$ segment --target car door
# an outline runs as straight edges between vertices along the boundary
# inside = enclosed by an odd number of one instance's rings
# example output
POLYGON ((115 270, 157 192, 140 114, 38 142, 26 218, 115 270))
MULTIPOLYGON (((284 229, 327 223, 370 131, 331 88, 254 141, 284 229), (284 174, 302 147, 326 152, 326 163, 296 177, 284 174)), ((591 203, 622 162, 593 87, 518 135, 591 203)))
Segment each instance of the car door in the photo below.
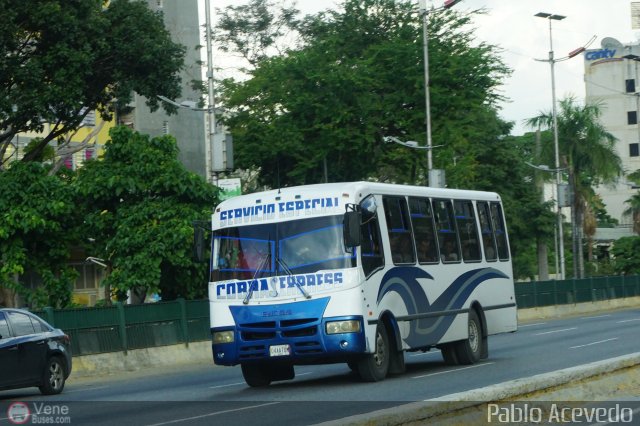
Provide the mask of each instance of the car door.
POLYGON ((15 311, 7 311, 7 316, 18 346, 18 351, 19 365, 17 369, 20 383, 38 383, 42 377, 47 351, 46 333, 36 333, 32 322, 30 316, 24 313, 15 311))
POLYGON ((8 387, 18 383, 20 378, 18 367, 20 363, 18 345, 15 338, 12 334, 8 324, 6 316, 4 312, 0 312, 0 365, 2 368, 0 372, 0 388, 4 387, 8 387))

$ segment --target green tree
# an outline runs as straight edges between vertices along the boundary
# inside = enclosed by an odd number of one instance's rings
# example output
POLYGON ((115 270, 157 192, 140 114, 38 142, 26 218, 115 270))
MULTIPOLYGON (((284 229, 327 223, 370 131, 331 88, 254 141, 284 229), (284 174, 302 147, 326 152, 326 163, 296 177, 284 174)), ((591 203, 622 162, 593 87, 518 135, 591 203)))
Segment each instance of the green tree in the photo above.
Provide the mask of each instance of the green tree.
MULTIPOLYGON (((640 192, 637 193, 624 202, 629 206, 624 210, 623 214, 631 216, 633 224, 633 232, 640 235, 640 192)), ((640 185, 640 170, 636 170, 636 171, 628 175, 628 179, 635 183, 635 184, 640 185)))
POLYGON ((640 237, 634 237, 624 237, 616 240, 611 252, 614 257, 613 268, 618 273, 628 275, 640 274, 640 237))
MULTIPOLYGON (((622 173, 621 161, 615 149, 616 138, 599 122, 603 107, 601 103, 578 105, 573 96, 560 100, 557 116, 560 154, 567 169, 569 184, 574 195, 572 209, 572 221, 575 225, 573 234, 574 276, 580 278, 584 276, 584 268, 582 250, 582 236, 586 207, 594 186, 601 184, 613 183, 622 173)), ((552 113, 546 112, 528 120, 530 126, 552 128, 553 120, 552 113)), ((547 144, 544 151, 551 165, 553 147, 547 144)))
MULTIPOLYGON (((234 112, 226 121, 235 136, 237 165, 246 168, 260 167, 262 183, 273 186, 373 178, 385 181, 422 183, 426 180, 425 157, 403 147, 383 144, 383 136, 395 136, 405 140, 425 142, 425 112, 421 21, 412 2, 389 0, 345 0, 341 10, 324 12, 307 18, 298 28, 302 35, 301 47, 259 62, 245 82, 224 81, 223 103, 234 112)), ((446 145, 436 151, 436 164, 447 169, 450 186, 463 186, 475 177, 478 165, 470 148, 476 139, 485 138, 484 120, 497 120, 494 103, 499 99, 496 88, 509 71, 495 55, 497 48, 474 41, 470 16, 448 11, 431 13, 429 22, 433 128, 434 142, 446 145)), ((238 19, 237 32, 245 32, 251 29, 238 19)))
POLYGON ((83 206, 85 221, 85 235, 93 241, 87 244, 87 252, 106 261, 108 273, 105 283, 106 296, 110 297, 111 289, 121 294, 130 290, 142 300, 147 292, 159 292, 163 299, 171 299, 180 296, 188 298, 203 297, 206 293, 206 267, 192 260, 193 222, 197 220, 209 220, 210 213, 217 200, 217 189, 198 176, 186 170, 177 158, 178 150, 175 140, 170 136, 152 138, 136 133, 125 127, 116 127, 111 132, 111 140, 106 143, 104 159, 90 161, 78 172, 77 187, 78 204, 83 206))
POLYGON ((640 192, 635 194, 624 203, 629 206, 624 210, 623 214, 631 216, 633 223, 633 232, 640 235, 640 192))
POLYGON ((70 303, 73 284, 77 275, 74 269, 66 265, 69 257, 69 246, 77 236, 76 230, 80 219, 67 180, 57 176, 48 176, 49 167, 33 163, 15 163, 5 172, 0 174, 0 257, 0 305, 15 306, 17 294, 32 308, 41 308, 45 306, 64 307, 70 303))
MULTIPOLYGON (((0 1, 0 138, 0 169, 8 159, 5 155, 13 137, 20 132, 45 130, 43 123, 52 124, 39 142, 24 158, 24 162, 36 160, 48 144, 78 127, 89 111, 96 110, 106 119, 110 118, 115 109, 128 103, 133 91, 147 98, 147 103, 153 110, 159 107, 157 94, 176 99, 180 93, 178 72, 183 64, 184 48, 173 42, 164 26, 161 15, 151 11, 143 1, 114 0, 85 0, 81 1, 35 0, 27 2, 16 0, 0 1)), ((175 107, 165 104, 166 111, 173 111, 175 107)))
POLYGON ((221 51, 229 53, 238 53, 253 68, 274 54, 280 54, 289 49, 286 40, 297 33, 299 22, 297 18, 299 11, 293 6, 289 6, 282 2, 278 3, 267 0, 250 0, 247 4, 235 6, 231 5, 222 10, 216 9, 219 15, 214 31, 213 40, 221 51))

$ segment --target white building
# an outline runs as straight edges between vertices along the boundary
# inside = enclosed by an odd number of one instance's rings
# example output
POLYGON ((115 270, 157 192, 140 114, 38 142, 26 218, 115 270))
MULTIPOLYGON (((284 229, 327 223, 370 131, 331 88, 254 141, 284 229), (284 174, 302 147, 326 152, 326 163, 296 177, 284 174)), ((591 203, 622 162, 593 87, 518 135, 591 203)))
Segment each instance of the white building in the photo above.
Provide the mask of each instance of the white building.
MULTIPOLYGON (((623 44, 612 38, 603 39, 600 48, 587 50, 584 54, 586 102, 602 101, 603 105, 601 121, 608 131, 617 138, 616 149, 622 161, 625 175, 640 169, 640 44, 623 44)), ((639 190, 624 175, 614 187, 600 187, 595 190, 602 198, 610 215, 619 220, 621 225, 629 225, 633 222, 628 215, 623 215, 623 211, 627 208, 626 201, 639 190)))

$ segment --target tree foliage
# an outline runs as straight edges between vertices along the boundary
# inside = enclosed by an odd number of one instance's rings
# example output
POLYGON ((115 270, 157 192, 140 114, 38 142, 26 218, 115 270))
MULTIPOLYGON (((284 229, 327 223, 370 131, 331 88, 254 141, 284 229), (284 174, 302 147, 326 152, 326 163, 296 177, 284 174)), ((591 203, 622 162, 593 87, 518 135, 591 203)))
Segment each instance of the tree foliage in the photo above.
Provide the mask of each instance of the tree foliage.
MULTIPOLYGON (((425 142, 424 70, 423 66, 421 21, 412 2, 388 0, 346 0, 340 10, 324 12, 307 18, 299 28, 303 38, 303 46, 261 61, 245 82, 225 81, 223 103, 234 112, 227 121, 234 134, 237 164, 241 167, 261 167, 262 182, 270 186, 375 178, 388 181, 422 183, 426 178, 424 157, 402 147, 383 144, 383 136, 425 142)), ((487 135, 480 123, 487 119, 498 120, 492 110, 498 97, 496 89, 508 72, 503 63, 495 57, 496 47, 474 42, 470 16, 449 12, 432 12, 429 20, 432 114, 434 142, 445 146, 436 151, 436 164, 449 172, 451 186, 459 186, 475 176, 477 163, 471 146, 475 139, 487 135)), ((241 19, 236 22, 238 32, 248 31, 241 19)))
POLYGON ((618 273, 628 275, 640 274, 640 237, 635 236, 633 237, 624 237, 616 240, 611 252, 614 257, 614 270, 618 273))
MULTIPOLYGON (((90 111, 97 109, 104 119, 109 119, 117 105, 125 105, 130 101, 132 90, 147 98, 148 105, 153 109, 158 108, 157 94, 176 99, 180 93, 178 72, 183 64, 184 48, 172 41, 160 14, 152 12, 143 1, 113 0, 85 0, 81 1, 37 0, 26 2, 18 0, 5 0, 0 3, 0 82, 0 168, 12 138, 20 132, 45 130, 43 123, 50 123, 51 127, 38 144, 24 157, 24 161, 35 161, 49 143, 66 133, 77 128, 90 111)), ((168 111, 174 111, 170 105, 164 105, 168 111)))
POLYGON ((273 52, 281 54, 288 49, 286 41, 293 34, 297 34, 299 23, 297 16, 300 12, 295 7, 267 0, 251 0, 246 4, 236 6, 232 5, 222 10, 217 9, 219 16, 218 21, 214 29, 214 41, 221 51, 229 53, 238 53, 253 69, 262 61, 270 57, 273 52))
MULTIPOLYGON (((568 173, 569 184, 574 195, 572 209, 573 218, 572 223, 576 224, 573 240, 574 266, 574 276, 581 278, 584 274, 584 268, 582 262, 582 233, 585 222, 585 217, 594 186, 602 183, 606 184, 614 182, 622 173, 622 164, 615 148, 616 139, 600 122, 603 106, 600 102, 583 105, 578 105, 574 97, 568 97, 559 101, 559 107, 557 115, 559 152, 568 173)), ((530 125, 552 128, 553 116, 552 112, 544 112, 528 121, 530 125)), ((547 145, 546 153, 549 160, 547 164, 551 164, 551 147, 547 145)))
POLYGON ((67 265, 69 257, 69 246, 77 235, 75 231, 80 219, 69 184, 58 176, 48 176, 48 167, 35 163, 15 163, 5 172, 0 174, 0 257, 0 304, 13 305, 15 295, 19 295, 31 306, 35 308, 46 306, 63 307, 70 302, 72 286, 77 274, 73 268, 67 265), (30 282, 31 277, 40 277, 34 282, 30 282))
POLYGON ((216 189, 198 176, 186 170, 177 158, 178 149, 175 140, 170 136, 151 138, 122 127, 111 130, 111 139, 106 145, 104 158, 99 161, 90 161, 78 172, 77 189, 78 202, 85 208, 85 235, 93 241, 87 245, 88 252, 107 261, 109 275, 105 281, 106 285, 121 293, 131 290, 142 295, 146 292, 159 292, 163 298, 205 296, 206 268, 192 260, 193 220, 208 220, 217 196, 216 189))

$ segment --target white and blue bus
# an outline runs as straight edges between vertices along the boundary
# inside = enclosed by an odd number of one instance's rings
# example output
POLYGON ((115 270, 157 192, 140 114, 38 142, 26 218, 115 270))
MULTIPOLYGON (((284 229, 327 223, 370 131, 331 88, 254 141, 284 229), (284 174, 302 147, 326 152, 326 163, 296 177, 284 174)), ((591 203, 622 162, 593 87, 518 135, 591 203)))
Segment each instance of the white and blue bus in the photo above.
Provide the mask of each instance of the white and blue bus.
POLYGON ((222 202, 212 215, 212 254, 209 290, 213 359, 216 365, 239 365, 249 386, 266 386, 273 381, 294 379, 294 365, 322 363, 347 363, 364 381, 378 381, 405 370, 404 352, 440 349, 446 362, 452 364, 471 364, 488 356, 487 336, 517 330, 517 319, 511 258, 501 199, 497 193, 361 182, 301 186, 239 196, 222 202))

